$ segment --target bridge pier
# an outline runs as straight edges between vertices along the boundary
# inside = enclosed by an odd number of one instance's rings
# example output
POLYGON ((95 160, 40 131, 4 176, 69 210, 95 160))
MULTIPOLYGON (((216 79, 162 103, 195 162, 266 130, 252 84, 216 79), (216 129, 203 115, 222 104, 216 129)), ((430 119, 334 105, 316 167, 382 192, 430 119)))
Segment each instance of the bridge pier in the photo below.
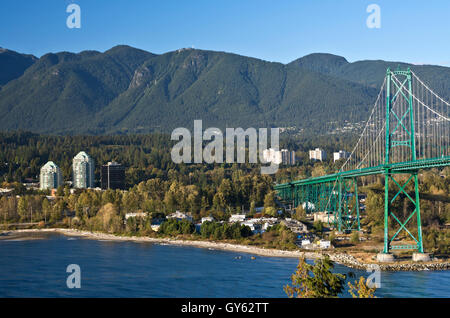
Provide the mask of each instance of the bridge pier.
POLYGON ((424 262, 431 261, 430 255, 427 253, 422 253, 418 252, 420 253, 413 253, 412 258, 413 261, 418 262, 424 262))
POLYGON ((378 253, 377 256, 377 261, 380 262, 384 262, 382 263, 389 262, 394 262, 395 260, 395 258, 393 254, 389 253, 378 253))

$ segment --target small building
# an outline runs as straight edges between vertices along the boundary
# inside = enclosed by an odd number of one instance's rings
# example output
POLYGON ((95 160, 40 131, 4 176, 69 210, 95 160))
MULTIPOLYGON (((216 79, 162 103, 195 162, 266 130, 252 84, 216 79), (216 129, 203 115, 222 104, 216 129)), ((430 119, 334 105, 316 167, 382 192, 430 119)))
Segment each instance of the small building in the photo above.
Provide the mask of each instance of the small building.
POLYGON ((326 223, 334 223, 335 219, 335 216, 332 214, 327 214, 327 212, 317 212, 315 213, 314 214, 314 222, 319 221, 326 223))
POLYGON ((180 221, 182 220, 186 220, 190 222, 194 221, 193 220, 192 215, 191 217, 190 213, 184 213, 177 210, 177 211, 167 216, 167 219, 176 219, 180 221))
POLYGON ((257 223, 249 221, 244 221, 246 222, 242 222, 241 225, 248 226, 251 230, 253 234, 263 233, 262 232, 262 227, 260 223, 257 223))
POLYGON ((331 241, 327 240, 320 240, 319 239, 318 244, 321 249, 326 249, 331 247, 331 241))
POLYGON ((303 247, 311 245, 311 241, 308 239, 303 239, 301 242, 301 246, 303 247))
POLYGON ((232 214, 229 219, 229 222, 232 223, 240 222, 244 222, 246 218, 246 215, 244 214, 232 214))
POLYGON ((6 196, 13 195, 14 193, 14 189, 12 188, 0 188, 0 196, 6 196))
POLYGON ((297 220, 290 218, 286 218, 286 219, 281 221, 281 224, 285 225, 288 228, 293 232, 296 233, 306 233, 308 232, 307 227, 305 224, 297 220))
POLYGON ((151 224, 151 229, 156 232, 159 230, 161 224, 151 224))
POLYGON ((158 231, 160 226, 165 220, 165 218, 155 218, 157 219, 152 219, 151 225, 151 229, 156 232, 158 231))
POLYGON ((148 213, 144 212, 134 212, 132 213, 126 213, 125 215, 125 219, 127 219, 131 217, 140 218, 144 218, 148 216, 148 213))
POLYGON ((148 213, 144 212, 134 212, 132 213, 126 213, 125 216, 124 224, 127 224, 127 220, 130 218, 144 218, 148 216, 148 213))
POLYGON ((267 229, 276 224, 280 221, 276 218, 255 217, 257 218, 253 218, 243 221, 239 221, 242 225, 246 225, 250 227, 254 233, 262 233, 266 231, 267 231, 267 229))
POLYGON ((213 222, 214 220, 215 219, 211 216, 206 216, 208 217, 202 217, 201 222, 202 225, 204 222, 213 222))

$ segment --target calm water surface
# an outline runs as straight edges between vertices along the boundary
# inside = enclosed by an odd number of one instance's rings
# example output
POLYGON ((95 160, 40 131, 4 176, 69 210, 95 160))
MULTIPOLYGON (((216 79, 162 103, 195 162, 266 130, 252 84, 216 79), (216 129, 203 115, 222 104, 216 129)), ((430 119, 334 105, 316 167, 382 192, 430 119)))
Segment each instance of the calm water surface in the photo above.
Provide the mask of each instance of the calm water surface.
MULTIPOLYGON (((0 240, 0 297, 286 297, 282 286, 290 282, 290 276, 295 270, 298 260, 290 258, 273 258, 257 256, 253 261, 250 254, 188 247, 163 245, 149 243, 102 241, 70 237, 52 233, 44 239, 32 240, 0 240), (66 287, 66 267, 70 264, 78 264, 81 269, 81 289, 70 289, 66 287)), ((450 271, 425 271, 421 272, 383 272, 381 278, 382 287, 375 293, 379 297, 450 297, 450 271)), ((367 273, 336 265, 335 270, 341 273, 355 272, 356 276, 363 275, 367 277, 367 273)))

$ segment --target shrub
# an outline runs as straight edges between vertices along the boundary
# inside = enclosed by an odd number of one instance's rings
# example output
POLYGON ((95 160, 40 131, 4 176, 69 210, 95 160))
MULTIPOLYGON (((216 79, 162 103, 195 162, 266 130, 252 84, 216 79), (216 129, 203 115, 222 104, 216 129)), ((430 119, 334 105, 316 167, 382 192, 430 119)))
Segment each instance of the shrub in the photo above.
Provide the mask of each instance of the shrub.
POLYGON ((359 233, 360 232, 354 231, 351 236, 351 240, 350 238, 351 243, 358 244, 360 240, 359 233))

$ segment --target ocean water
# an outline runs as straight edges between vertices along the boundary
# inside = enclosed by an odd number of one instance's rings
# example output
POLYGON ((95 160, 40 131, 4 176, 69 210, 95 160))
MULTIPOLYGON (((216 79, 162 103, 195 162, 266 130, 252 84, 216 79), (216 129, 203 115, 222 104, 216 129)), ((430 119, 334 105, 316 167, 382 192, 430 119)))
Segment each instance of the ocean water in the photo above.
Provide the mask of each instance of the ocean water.
MULTIPOLYGON (((251 260, 251 254, 180 246, 164 245, 150 243, 102 241, 63 236, 59 234, 48 234, 45 239, 29 240, 0 240, 0 297, 286 297, 282 287, 290 281, 290 276, 295 270, 298 260, 290 258, 257 257, 251 260), (66 271, 68 264, 78 264, 81 269, 81 289, 69 289, 66 284, 66 280, 69 275, 66 271)), ((425 271, 421 272, 381 272, 381 287, 376 292, 377 297, 450 297, 450 271, 425 271)), ((336 264, 335 272, 345 273, 352 272, 357 276, 370 274, 349 268, 336 264)), ((345 291, 342 297, 349 297, 349 292, 345 291)))

